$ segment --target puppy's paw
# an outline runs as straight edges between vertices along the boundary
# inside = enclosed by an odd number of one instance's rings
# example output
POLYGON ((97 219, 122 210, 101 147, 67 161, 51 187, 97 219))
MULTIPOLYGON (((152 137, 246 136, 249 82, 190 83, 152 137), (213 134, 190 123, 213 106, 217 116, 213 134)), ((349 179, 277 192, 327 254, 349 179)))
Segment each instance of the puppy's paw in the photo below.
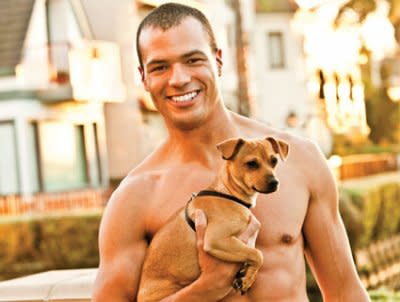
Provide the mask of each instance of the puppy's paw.
POLYGON ((244 263, 241 268, 236 274, 232 286, 236 291, 240 291, 241 295, 245 294, 247 292, 243 290, 243 278, 246 276, 247 270, 249 266, 247 263, 244 263))
POLYGON ((236 275, 233 284, 233 288, 239 291, 242 295, 246 293, 251 287, 255 281, 258 270, 253 267, 251 267, 247 264, 244 264, 243 266, 236 275))
POLYGON ((238 279, 243 278, 246 274, 247 270, 249 266, 248 263, 244 263, 238 272, 236 273, 235 278, 238 279))
POLYGON ((237 278, 237 277, 233 280, 232 287, 237 291, 241 291, 243 285, 242 278, 237 278))
POLYGON ((241 279, 241 286, 242 284, 240 291, 242 295, 248 291, 251 287, 253 284, 255 280, 256 274, 251 274, 253 275, 248 274, 247 273, 245 277, 241 279))

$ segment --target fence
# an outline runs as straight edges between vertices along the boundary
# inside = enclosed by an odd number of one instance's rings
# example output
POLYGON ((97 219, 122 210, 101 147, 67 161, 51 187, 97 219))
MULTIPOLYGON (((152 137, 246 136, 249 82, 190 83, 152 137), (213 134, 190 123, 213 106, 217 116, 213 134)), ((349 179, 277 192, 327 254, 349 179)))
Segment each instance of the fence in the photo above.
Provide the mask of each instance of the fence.
POLYGON ((377 288, 381 286, 396 290, 400 289, 400 235, 397 235, 390 238, 373 243, 369 246, 356 252, 356 260, 357 266, 360 271, 362 281, 367 288, 377 288))
POLYGON ((32 213, 38 214, 43 213, 53 213, 59 211, 65 211, 77 209, 82 209, 103 208, 109 196, 109 192, 107 189, 106 191, 98 189, 87 189, 78 191, 55 193, 40 193, 30 196, 11 195, 5 196, 0 196, 0 216, 13 215, 18 215, 32 213))
POLYGON ((385 172, 394 171, 398 169, 397 155, 389 153, 384 153, 380 154, 367 154, 353 155, 342 157, 342 163, 339 169, 340 177, 341 180, 371 175, 385 172))

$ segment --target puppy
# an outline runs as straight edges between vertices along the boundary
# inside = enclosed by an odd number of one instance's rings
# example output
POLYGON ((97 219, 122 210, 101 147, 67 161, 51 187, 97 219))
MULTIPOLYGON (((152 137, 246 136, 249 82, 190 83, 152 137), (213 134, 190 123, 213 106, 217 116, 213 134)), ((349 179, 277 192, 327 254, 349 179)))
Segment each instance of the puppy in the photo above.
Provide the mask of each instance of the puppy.
POLYGON ((285 161, 287 157, 289 148, 287 143, 268 136, 264 139, 252 140, 237 138, 227 140, 217 145, 217 149, 221 152, 224 162, 221 169, 213 183, 205 190, 193 195, 186 206, 168 221, 166 225, 157 232, 149 246, 143 266, 138 296, 138 302, 147 302, 158 301, 178 291, 198 278, 200 274, 193 219, 195 210, 200 209, 204 212, 207 218, 207 224, 204 240, 204 250, 211 255, 224 261, 242 263, 244 267, 238 272, 232 286, 243 294, 250 288, 263 261, 262 253, 258 250, 248 246, 236 237, 246 229, 250 218, 250 208, 255 205, 257 193, 270 193, 276 191, 279 183, 275 176, 275 168, 278 162, 278 156, 285 161))

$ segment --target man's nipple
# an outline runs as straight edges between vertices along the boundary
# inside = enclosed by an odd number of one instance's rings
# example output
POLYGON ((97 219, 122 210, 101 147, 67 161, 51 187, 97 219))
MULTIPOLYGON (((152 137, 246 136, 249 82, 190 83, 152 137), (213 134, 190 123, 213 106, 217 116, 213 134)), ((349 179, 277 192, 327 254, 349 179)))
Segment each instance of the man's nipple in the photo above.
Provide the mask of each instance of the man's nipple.
POLYGON ((293 240, 293 236, 292 236, 288 234, 283 234, 281 238, 281 242, 285 244, 291 244, 293 240))

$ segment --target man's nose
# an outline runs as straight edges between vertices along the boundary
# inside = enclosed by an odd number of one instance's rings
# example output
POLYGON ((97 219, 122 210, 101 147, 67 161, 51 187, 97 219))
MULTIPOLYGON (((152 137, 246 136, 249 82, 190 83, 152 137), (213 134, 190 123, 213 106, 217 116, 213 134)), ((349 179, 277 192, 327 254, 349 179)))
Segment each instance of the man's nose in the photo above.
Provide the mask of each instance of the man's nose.
POLYGON ((169 85, 172 86, 176 87, 180 87, 190 82, 191 78, 189 73, 188 72, 185 67, 180 64, 172 65, 171 72, 169 81, 169 85))

